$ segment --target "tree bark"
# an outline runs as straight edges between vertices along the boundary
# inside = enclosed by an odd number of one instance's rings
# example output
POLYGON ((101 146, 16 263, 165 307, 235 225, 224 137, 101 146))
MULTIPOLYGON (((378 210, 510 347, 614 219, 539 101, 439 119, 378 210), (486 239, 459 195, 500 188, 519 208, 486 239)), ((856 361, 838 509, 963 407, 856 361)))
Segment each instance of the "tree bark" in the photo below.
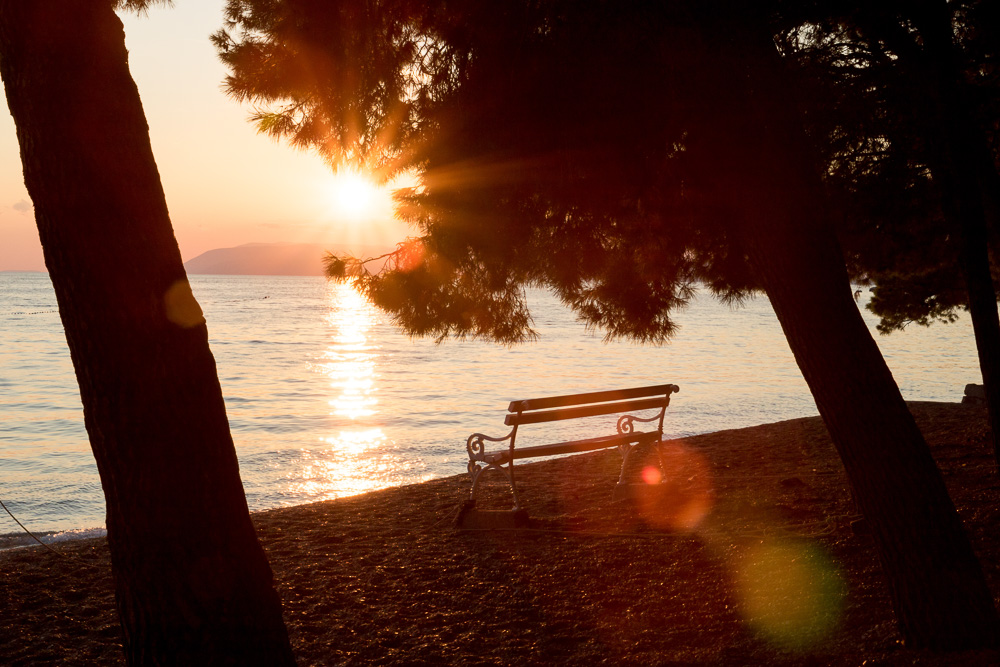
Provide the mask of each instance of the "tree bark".
MULTIPOLYGON (((860 510, 870 524, 901 632, 908 646, 950 650, 990 647, 996 642, 997 618, 991 593, 930 452, 854 302, 846 270, 833 233, 815 224, 815 211, 777 211, 757 201, 769 219, 758 227, 751 240, 751 260, 761 279, 798 364, 808 384, 847 473, 860 510)), ((798 187, 791 178, 783 183, 789 190, 798 187)), ((788 192, 770 191, 774 197, 788 197, 788 192)))
POLYGON ((998 626, 992 595, 927 445, 906 406, 888 368, 853 299, 844 259, 827 216, 820 176, 811 162, 807 137, 799 121, 778 54, 770 40, 752 38, 770 33, 749 29, 730 38, 734 66, 743 74, 732 126, 722 129, 732 147, 719 171, 732 183, 752 266, 766 290, 796 360, 808 384, 847 473, 854 495, 871 529, 904 641, 909 645, 947 651, 995 645, 998 626))
POLYGON ((0 4, 0 72, 17 129, 26 186, 32 198, 46 262, 54 288, 80 388, 86 425, 106 498, 108 535, 126 658, 132 665, 294 665, 269 565, 251 524, 204 319, 187 283, 153 156, 140 99, 129 72, 122 25, 107 2, 2 0, 0 4))

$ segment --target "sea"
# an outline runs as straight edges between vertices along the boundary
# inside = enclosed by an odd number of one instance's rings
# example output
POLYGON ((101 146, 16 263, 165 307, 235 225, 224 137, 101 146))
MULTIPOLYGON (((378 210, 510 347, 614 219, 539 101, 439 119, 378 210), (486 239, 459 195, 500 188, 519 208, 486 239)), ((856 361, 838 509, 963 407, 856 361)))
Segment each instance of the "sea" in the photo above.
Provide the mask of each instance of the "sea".
MULTIPOLYGON (((509 348, 486 341, 413 339, 401 332, 387 315, 368 304, 351 286, 317 277, 193 275, 189 282, 205 313, 250 510, 297 505, 463 473, 467 462, 465 443, 472 432, 506 436, 503 420, 509 400, 665 383, 677 384, 664 429, 672 437, 745 427, 818 414, 814 402, 796 366, 769 302, 761 296, 735 309, 701 292, 675 316, 680 328, 672 342, 658 347, 624 341, 604 342, 602 333, 588 330, 555 296, 541 290, 528 293, 538 340, 509 348)), ((102 534, 105 518, 101 486, 83 422, 82 407, 51 283, 45 273, 0 272, 0 500, 9 512, 0 511, 0 550, 27 543, 22 526, 47 543, 102 534)), ((966 314, 953 324, 911 327, 884 337, 874 332, 876 320, 865 308, 866 292, 862 289, 858 304, 907 400, 959 402, 966 384, 981 382, 971 324, 966 314)), ((579 424, 546 432, 519 432, 519 438, 580 437, 579 424)))

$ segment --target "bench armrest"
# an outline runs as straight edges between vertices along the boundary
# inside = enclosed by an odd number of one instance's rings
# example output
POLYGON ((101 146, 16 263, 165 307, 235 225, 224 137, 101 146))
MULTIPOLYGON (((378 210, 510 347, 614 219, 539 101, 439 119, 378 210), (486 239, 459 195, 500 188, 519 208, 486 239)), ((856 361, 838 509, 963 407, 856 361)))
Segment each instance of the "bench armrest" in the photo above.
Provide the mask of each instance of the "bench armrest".
POLYGON ((493 437, 480 433, 474 433, 467 438, 467 451, 469 455, 470 465, 474 461, 485 461, 486 452, 485 450, 487 442, 493 442, 497 443, 511 440, 516 430, 516 428, 505 436, 501 437, 493 437))

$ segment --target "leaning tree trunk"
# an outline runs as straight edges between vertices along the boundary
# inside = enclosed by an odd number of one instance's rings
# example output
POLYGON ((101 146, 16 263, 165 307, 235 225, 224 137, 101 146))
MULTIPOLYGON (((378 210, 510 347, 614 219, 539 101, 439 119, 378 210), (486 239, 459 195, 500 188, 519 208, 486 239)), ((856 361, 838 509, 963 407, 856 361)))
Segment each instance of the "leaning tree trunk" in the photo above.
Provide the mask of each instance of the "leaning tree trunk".
POLYGON ((37 224, 81 392, 85 421, 106 497, 108 538, 126 654, 129 664, 294 665, 270 568, 251 524, 204 319, 187 283, 150 145, 141 103, 128 69, 123 28, 108 2, 1 0, 0 5, 0 69, 17 131, 26 185, 34 204, 37 224))
POLYGON ((844 259, 825 213, 821 181, 810 159, 808 140, 797 117, 778 53, 769 39, 752 40, 769 32, 748 30, 743 26, 729 38, 734 73, 732 123, 721 130, 730 144, 719 173, 732 184, 753 269, 763 285, 846 470, 856 500, 870 526, 902 634, 908 646, 948 650, 989 646, 996 641, 997 617, 991 593, 935 463, 853 299, 844 259))
POLYGON ((925 131, 929 139, 929 166, 942 195, 942 205, 946 219, 959 245, 959 260, 966 285, 970 312, 990 419, 995 460, 1000 474, 1000 319, 990 266, 987 215, 985 206, 986 192, 995 183, 996 173, 987 141, 973 116, 953 43, 952 11, 945 2, 915 3, 911 9, 917 18, 924 44, 922 71, 926 74, 929 108, 925 131))
MULTIPOLYGON (((947 650, 986 647, 996 642, 997 618, 991 593, 930 452, 854 302, 844 262, 831 230, 816 222, 817 211, 804 205, 792 210, 778 210, 757 199, 758 212, 769 216, 753 225, 751 258, 842 461, 858 505, 871 527, 902 635, 909 646, 947 650)), ((761 196, 788 197, 788 191, 760 190, 761 196)), ((792 177, 782 183, 790 190, 798 187, 792 177)))

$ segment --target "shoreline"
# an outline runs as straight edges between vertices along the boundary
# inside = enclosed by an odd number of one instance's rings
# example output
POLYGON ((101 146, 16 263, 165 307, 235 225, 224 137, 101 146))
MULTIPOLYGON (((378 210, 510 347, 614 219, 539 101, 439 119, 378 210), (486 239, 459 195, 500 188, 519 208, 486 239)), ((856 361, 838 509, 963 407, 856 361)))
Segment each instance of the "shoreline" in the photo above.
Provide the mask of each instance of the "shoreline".
MULTIPOLYGON (((610 499, 620 459, 612 450, 518 465, 519 487, 532 521, 529 529, 513 531, 455 531, 451 523, 470 486, 464 474, 332 500, 251 513, 272 567, 299 665, 362 664, 706 664, 857 665, 868 659, 883 665, 1000 665, 1000 652, 982 651, 940 656, 902 648, 870 538, 851 529, 856 518, 840 464, 818 416, 673 440, 668 467, 679 472, 654 505, 610 499)), ((123 665, 105 538, 62 541, 56 548, 73 558, 59 558, 39 546, 0 551, 0 663, 16 665, 123 665)), ((1000 502, 984 409, 959 403, 910 403, 969 532, 994 596, 1000 591, 1000 536, 995 535, 1000 502)))
POLYGON ((40 548, 45 548, 41 545, 55 545, 85 539, 100 539, 106 537, 106 528, 84 528, 56 531, 29 532, 23 531, 0 534, 0 553, 21 548, 36 546, 40 548), (34 538, 39 538, 41 544, 34 538))
MULTIPOLYGON (((15 529, 0 534, 0 553, 10 550, 41 545, 31 535, 38 537, 45 546, 83 539, 106 537, 106 527, 79 527, 50 530, 34 530, 27 524, 28 531, 15 529)), ((467 474, 462 471, 466 464, 466 459, 457 459, 453 467, 460 472, 443 475, 418 482, 408 482, 397 485, 334 498, 328 500, 340 500, 387 489, 421 484, 426 482, 455 477, 463 477, 467 474)), ((673 439, 682 440, 746 428, 755 428, 761 424, 737 428, 726 428, 714 431, 676 434, 673 439)), ((328 502, 324 500, 313 500, 302 503, 250 510, 251 516, 259 513, 300 507, 318 502, 328 502)), ((10 519, 11 515, 0 508, 0 515, 10 519)), ((816 417, 816 414, 792 419, 806 419, 816 417)), ((20 522, 21 517, 14 513, 15 521, 20 522)), ((460 447, 456 445, 456 451, 464 448, 464 444, 460 447)), ((927 403, 940 403, 935 401, 923 401, 927 403)), ((949 402, 939 402, 943 404, 952 404, 949 402)))

